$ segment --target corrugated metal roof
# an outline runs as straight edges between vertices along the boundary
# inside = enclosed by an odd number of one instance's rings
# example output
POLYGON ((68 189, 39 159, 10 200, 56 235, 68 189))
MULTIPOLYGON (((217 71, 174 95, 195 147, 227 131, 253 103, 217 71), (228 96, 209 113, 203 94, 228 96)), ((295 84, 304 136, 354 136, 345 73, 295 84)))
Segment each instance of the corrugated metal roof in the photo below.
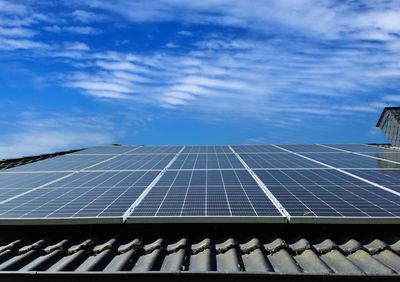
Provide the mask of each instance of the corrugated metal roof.
MULTIPOLYGON (((0 232, 2 238, 0 246, 0 276, 9 272, 34 273, 68 273, 94 272, 107 273, 122 273, 126 272, 137 273, 237 273, 287 275, 310 275, 333 276, 337 275, 354 276, 365 276, 400 277, 400 236, 384 234, 365 238, 361 235, 351 236, 351 232, 345 232, 341 235, 334 234, 320 225, 305 226, 307 232, 295 231, 272 231, 276 225, 262 225, 264 233, 258 224, 258 230, 251 237, 251 226, 247 226, 245 234, 239 229, 227 236, 216 232, 203 232, 196 235, 183 233, 171 225, 167 231, 144 230, 146 226, 140 225, 141 232, 137 231, 140 226, 132 225, 124 228, 111 235, 113 226, 97 227, 93 230, 82 227, 71 227, 71 233, 64 229, 56 232, 49 229, 25 228, 18 231, 7 231, 10 227, 3 227, 0 232), (309 237, 306 233, 313 234, 309 237)), ((199 225, 198 230, 210 230, 210 227, 199 225)), ((243 225, 234 225, 233 228, 243 228, 243 225)), ((397 228, 388 226, 383 228, 397 228)), ((372 229, 370 233, 376 233, 372 229)))

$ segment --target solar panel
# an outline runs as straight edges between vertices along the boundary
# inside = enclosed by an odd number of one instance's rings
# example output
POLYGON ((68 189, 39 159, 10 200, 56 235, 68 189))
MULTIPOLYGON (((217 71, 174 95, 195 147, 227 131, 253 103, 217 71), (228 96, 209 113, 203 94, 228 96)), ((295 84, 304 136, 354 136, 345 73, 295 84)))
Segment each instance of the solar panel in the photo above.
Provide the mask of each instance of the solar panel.
POLYGON ((0 202, 2 202, 16 196, 36 188, 67 175, 69 173, 52 172, 54 173, 18 173, 4 172, 0 174, 0 202))
POLYGON ((327 154, 323 153, 302 153, 302 155, 306 156, 315 160, 334 167, 337 168, 400 168, 400 164, 393 163, 385 161, 354 154, 350 153, 341 152, 337 153, 331 153, 327 154))
POLYGON ((195 154, 180 154, 171 166, 170 169, 231 169, 244 168, 238 158, 234 154, 230 154, 218 153, 220 154, 212 153, 199 153, 195 154))
POLYGON ((362 153, 363 155, 367 155, 372 157, 382 159, 396 162, 400 163, 400 152, 382 152, 380 153, 362 153))
POLYGON ((183 149, 182 153, 191 153, 195 154, 204 153, 232 153, 229 147, 230 146, 219 145, 221 146, 216 145, 214 146, 207 145, 203 145, 205 146, 185 146, 184 151, 183 149))
POLYGON ((313 217, 317 220, 320 217, 340 217, 344 218, 349 217, 396 217, 400 216, 400 198, 391 193, 360 180, 335 170, 327 169, 325 170, 256 170, 257 177, 258 176, 292 217, 313 217))
POLYGON ((192 170, 190 171, 167 171, 136 208, 130 215, 136 217, 145 216, 149 217, 160 216, 222 216, 226 217, 237 216, 258 216, 281 217, 280 213, 246 170, 192 170))
POLYGON ((153 180, 160 171, 136 172, 84 172, 76 173, 71 176, 31 192, 0 205, 0 218, 56 218, 105 217, 121 217, 130 206, 141 194, 153 180))
POLYGON ((273 168, 277 169, 288 168, 322 168, 326 166, 317 163, 295 155, 290 153, 240 153, 239 155, 245 162, 250 168, 273 168))
POLYGON ((132 154, 128 155, 121 155, 117 156, 111 160, 102 163, 91 167, 90 170, 160 170, 164 169, 169 162, 174 158, 175 154, 132 154))
POLYGON ((335 144, 333 145, 325 145, 327 146, 344 150, 354 152, 392 152, 394 151, 388 148, 370 145, 358 144, 335 144))
POLYGON ((349 170, 349 172, 362 178, 373 182, 383 186, 400 193, 400 170, 385 169, 381 169, 379 170, 349 170))
POLYGON ((6 171, 23 171, 27 172, 40 171, 76 171, 98 163, 106 160, 112 157, 112 155, 72 155, 65 155, 52 158, 24 165, 9 169, 6 171))
POLYGON ((293 152, 302 153, 312 152, 319 153, 321 153, 337 152, 339 151, 331 148, 327 148, 319 145, 305 144, 300 144, 298 145, 280 145, 278 146, 291 151, 293 152))
POLYGON ((10 219, 16 220, 37 219, 42 223, 48 220, 72 220, 76 222, 124 222, 191 221, 208 222, 247 222, 251 221, 284 222, 286 217, 291 222, 338 222, 336 220, 371 220, 384 219, 391 223, 400 221, 400 163, 395 163, 400 157, 400 152, 386 150, 364 145, 328 145, 336 148, 307 145, 277 145, 191 146, 110 146, 94 147, 75 153, 57 157, 22 166, 0 173, 0 224, 10 219), (353 153, 339 150, 352 150, 353 153))
POLYGON ((234 151, 238 153, 262 153, 260 152, 272 153, 276 152, 279 153, 286 152, 272 145, 233 145, 231 146, 234 151))
POLYGON ((125 153, 132 150, 133 149, 139 147, 137 146, 100 146, 96 147, 93 147, 89 148, 73 153, 75 155, 80 154, 78 155, 91 154, 104 154, 109 155, 120 154, 125 153))
POLYGON ((141 154, 139 153, 148 154, 159 154, 157 153, 164 154, 168 154, 177 153, 184 147, 182 146, 144 146, 137 148, 134 152, 134 154, 141 154))

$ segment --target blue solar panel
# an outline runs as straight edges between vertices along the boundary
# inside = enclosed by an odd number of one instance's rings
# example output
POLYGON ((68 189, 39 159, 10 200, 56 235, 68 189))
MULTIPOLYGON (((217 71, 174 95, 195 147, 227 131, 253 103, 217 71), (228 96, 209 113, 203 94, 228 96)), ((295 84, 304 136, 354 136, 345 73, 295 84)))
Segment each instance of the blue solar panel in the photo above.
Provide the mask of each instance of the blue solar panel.
POLYGON ((341 152, 339 153, 302 153, 302 155, 306 156, 312 159, 337 168, 400 168, 400 164, 393 163, 385 161, 354 154, 350 153, 341 152))
POLYGON ((79 154, 79 155, 88 154, 101 154, 112 155, 125 153, 131 151, 139 146, 100 146, 98 147, 93 147, 89 148, 73 153, 74 155, 79 154))
POLYGON ((245 162, 250 168, 273 168, 277 169, 288 168, 323 168, 324 166, 315 162, 306 159, 295 155, 290 153, 240 153, 239 155, 245 162))
POLYGON ((136 208, 131 215, 134 216, 239 216, 281 216, 279 212, 265 194, 246 170, 194 170, 190 171, 167 171, 136 208))
POLYGON ((373 170, 367 169, 369 170, 349 170, 347 171, 362 178, 373 182, 400 193, 400 170, 383 169, 377 170, 373 170))
POLYGON ((142 154, 140 153, 147 154, 168 154, 177 153, 184 147, 182 146, 144 146, 137 148, 134 152, 134 154, 142 154))
POLYGON ((379 153, 362 153, 363 155, 367 155, 372 157, 386 160, 391 161, 392 161, 400 163, 400 152, 383 152, 379 153))
POLYGON ((358 179, 335 170, 257 170, 256 173, 283 206, 287 210, 291 216, 304 217, 395 217, 400 216, 400 197, 358 179))
POLYGON ((272 153, 276 152, 279 153, 286 152, 272 145, 233 145, 231 146, 234 151, 238 153, 262 153, 260 152, 272 153))
POLYGON ((182 153, 189 153, 193 154, 204 153, 232 153, 232 152, 228 146, 221 145, 221 146, 216 145, 214 146, 206 145, 204 146, 185 146, 184 151, 183 149, 182 153))
POLYGON ((1 205, 0 206, 0 218, 68 218, 91 217, 121 217, 135 200, 137 199, 157 175, 160 171, 150 171, 148 172, 140 171, 138 172, 81 172, 31 192, 1 205))
POLYGON ((121 155, 117 156, 111 160, 102 163, 91 167, 90 170, 161 170, 165 168, 170 161, 174 158, 175 154, 131 154, 127 155, 121 155))
POLYGON ((370 145, 358 144, 335 144, 333 145, 327 145, 327 146, 353 152, 392 152, 394 151, 388 148, 370 145))
POLYGON ((65 155, 52 158, 28 164, 9 169, 7 171, 23 171, 27 172, 42 171, 77 171, 98 163, 104 161, 114 156, 110 155, 72 155, 65 155))
POLYGON ((297 145, 279 145, 279 147, 289 150, 293 152, 302 153, 310 152, 314 152, 318 153, 318 152, 322 153, 327 152, 340 152, 337 150, 333 149, 324 147, 319 145, 305 144, 301 144, 297 145))
POLYGON ((0 219, 47 219, 118 218, 123 220, 127 214, 131 220, 155 218, 230 218, 284 218, 277 207, 282 206, 292 218, 316 219, 321 218, 400 218, 400 198, 394 191, 400 192, 400 163, 395 163, 400 157, 400 153, 364 145, 330 145, 342 150, 349 150, 357 153, 344 152, 319 145, 237 145, 233 146, 111 146, 97 147, 7 170, 0 174, 0 219), (362 179, 347 174, 339 169, 344 169, 362 179))
POLYGON ((180 154, 171 166, 170 169, 231 169, 244 168, 238 158, 233 154, 227 154, 221 153, 217 154, 213 153, 200 153, 196 154, 180 154))
POLYGON ((12 197, 14 197, 27 192, 38 187, 67 175, 69 173, 52 172, 54 173, 11 173, 5 172, 0 174, 0 202, 7 200, 12 197))

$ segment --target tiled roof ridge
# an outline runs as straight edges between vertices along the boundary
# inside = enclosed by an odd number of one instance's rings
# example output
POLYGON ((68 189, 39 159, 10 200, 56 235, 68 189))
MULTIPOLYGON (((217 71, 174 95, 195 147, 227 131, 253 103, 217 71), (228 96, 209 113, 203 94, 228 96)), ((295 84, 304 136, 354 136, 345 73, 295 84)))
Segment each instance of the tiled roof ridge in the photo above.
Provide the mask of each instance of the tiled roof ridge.
POLYGON ((160 250, 167 254, 172 254, 184 249, 195 255, 209 249, 215 251, 216 254, 223 254, 232 249, 237 249, 240 253, 249 255, 256 250, 260 250, 264 252, 268 255, 272 255, 284 249, 294 255, 300 255, 307 250, 312 250, 319 255, 323 255, 333 250, 337 250, 341 252, 345 255, 350 255, 362 249, 371 255, 375 255, 388 250, 400 255, 400 239, 392 245, 390 245, 377 238, 368 243, 363 244, 354 239, 348 239, 342 244, 337 244, 330 239, 325 239, 318 243, 312 244, 305 238, 301 238, 293 243, 289 244, 281 238, 278 238, 269 243, 261 244, 258 238, 251 238, 247 242, 240 244, 233 238, 229 238, 222 242, 215 244, 215 250, 208 238, 199 243, 193 244, 189 247, 186 238, 180 239, 178 242, 165 246, 165 240, 160 238, 150 244, 144 245, 140 239, 136 239, 132 240, 128 243, 116 246, 119 237, 116 236, 106 242, 101 244, 96 245, 96 239, 90 238, 82 242, 73 245, 66 249, 65 248, 66 243, 72 239, 66 239, 54 244, 46 244, 46 239, 42 239, 18 248, 24 239, 19 239, 4 245, 0 245, 0 254, 8 250, 23 254, 31 250, 35 250, 43 254, 49 254, 58 250, 64 250, 67 255, 72 255, 81 250, 85 250, 95 255, 97 255, 107 250, 111 250, 117 254, 123 254, 131 250, 140 255, 146 255, 150 254, 156 250, 160 250))

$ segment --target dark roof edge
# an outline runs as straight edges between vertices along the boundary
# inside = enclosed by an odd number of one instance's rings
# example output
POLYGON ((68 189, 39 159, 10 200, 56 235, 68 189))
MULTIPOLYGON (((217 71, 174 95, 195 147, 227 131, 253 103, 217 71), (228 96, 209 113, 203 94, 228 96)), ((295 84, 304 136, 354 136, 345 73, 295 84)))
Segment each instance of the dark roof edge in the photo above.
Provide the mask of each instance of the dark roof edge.
POLYGON ((380 124, 384 115, 386 111, 391 110, 400 110, 400 107, 385 107, 380 116, 378 122, 377 121, 376 127, 380 127, 380 124))
POLYGON ((0 273, 0 278, 4 278, 4 281, 27 281, 28 278, 31 281, 77 281, 91 281, 94 279, 99 282, 106 281, 116 281, 120 282, 125 281, 163 281, 187 281, 194 282, 207 280, 208 281, 265 281, 267 280, 271 282, 278 281, 292 282, 297 281, 352 281, 368 280, 379 281, 398 281, 398 275, 357 276, 353 275, 329 274, 283 274, 275 273, 223 272, 189 272, 185 271, 167 272, 156 271, 134 272, 121 272, 117 273, 95 272, 48 272, 34 271, 22 272, 11 271, 0 273))

